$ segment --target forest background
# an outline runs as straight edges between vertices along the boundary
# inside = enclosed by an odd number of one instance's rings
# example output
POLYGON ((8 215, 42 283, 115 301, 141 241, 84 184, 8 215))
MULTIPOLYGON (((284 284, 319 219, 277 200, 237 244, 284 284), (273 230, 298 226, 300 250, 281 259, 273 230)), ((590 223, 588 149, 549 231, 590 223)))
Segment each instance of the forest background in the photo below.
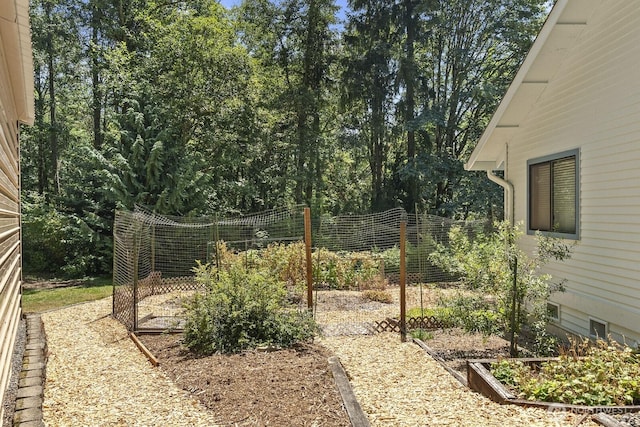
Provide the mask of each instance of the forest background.
POLYGON ((351 0, 342 12, 333 0, 247 0, 229 10, 212 0, 31 0, 31 19, 35 74, 35 125, 21 129, 22 210, 25 272, 76 277, 108 273, 112 267, 112 228, 115 209, 131 209, 138 203, 163 214, 192 216, 249 213, 302 202, 318 215, 377 212, 396 207, 454 218, 501 218, 502 190, 480 173, 465 172, 462 167, 536 35, 550 6, 547 0, 351 0))

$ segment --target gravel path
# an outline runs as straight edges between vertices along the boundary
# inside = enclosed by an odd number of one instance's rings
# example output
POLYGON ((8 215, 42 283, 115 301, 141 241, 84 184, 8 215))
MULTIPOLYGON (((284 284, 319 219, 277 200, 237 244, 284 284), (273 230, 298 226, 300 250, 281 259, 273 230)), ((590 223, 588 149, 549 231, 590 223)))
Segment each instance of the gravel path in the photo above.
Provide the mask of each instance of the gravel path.
POLYGON ((111 310, 111 298, 97 301, 43 314, 49 352, 43 409, 44 424, 51 426, 212 426, 217 422, 212 414, 186 392, 175 386, 161 371, 154 369, 129 338, 124 327, 114 319, 107 317, 111 310))
MULTIPOLYGON (((327 337, 320 341, 339 357, 348 373, 355 394, 363 409, 370 419, 372 426, 474 426, 572 426, 576 420, 573 416, 562 413, 549 413, 543 409, 524 408, 513 405, 500 405, 464 387, 414 343, 401 343, 398 335, 387 333, 370 336, 346 337, 327 337)), ((589 422, 580 426, 596 425, 589 422)))
MULTIPOLYGON (((131 341, 122 325, 110 317, 111 298, 43 314, 49 352, 43 411, 45 424, 52 426, 212 426, 221 421, 188 393, 180 389, 159 370, 152 367, 131 341)), ((339 357, 349 374, 357 398, 374 426, 549 426, 573 425, 575 419, 537 409, 525 409, 510 405, 501 406, 465 388, 415 344, 401 343, 397 334, 381 334, 373 336, 328 337, 319 341, 339 357)))

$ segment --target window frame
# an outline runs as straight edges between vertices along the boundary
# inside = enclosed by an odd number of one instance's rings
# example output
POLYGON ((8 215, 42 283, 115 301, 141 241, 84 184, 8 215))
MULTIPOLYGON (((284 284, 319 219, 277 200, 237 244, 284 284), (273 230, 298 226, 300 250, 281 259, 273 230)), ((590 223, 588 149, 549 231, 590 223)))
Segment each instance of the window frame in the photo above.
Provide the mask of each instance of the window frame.
POLYGON ((595 339, 600 339, 607 340, 610 332, 609 327, 609 322, 590 316, 588 317, 589 323, 589 337, 595 339), (599 334, 593 333, 595 329, 593 324, 599 324, 603 326, 604 330, 604 336, 599 336, 599 334))
POLYGON ((561 311, 560 304, 554 302, 548 301, 547 302, 547 316, 550 322, 555 323, 561 323, 561 311), (552 306, 555 310, 557 314, 555 317, 550 314, 551 308, 552 306))
MULTIPOLYGON (((580 240, 580 178, 580 148, 569 150, 549 155, 528 160, 526 172, 527 183, 526 190, 526 220, 527 234, 532 235, 539 233, 546 236, 576 240, 580 240), (531 166, 547 163, 551 163, 557 160, 574 156, 575 160, 575 228, 575 233, 560 232, 531 229, 531 184, 531 166)), ((551 194, 553 197, 553 189, 551 189, 551 194)))

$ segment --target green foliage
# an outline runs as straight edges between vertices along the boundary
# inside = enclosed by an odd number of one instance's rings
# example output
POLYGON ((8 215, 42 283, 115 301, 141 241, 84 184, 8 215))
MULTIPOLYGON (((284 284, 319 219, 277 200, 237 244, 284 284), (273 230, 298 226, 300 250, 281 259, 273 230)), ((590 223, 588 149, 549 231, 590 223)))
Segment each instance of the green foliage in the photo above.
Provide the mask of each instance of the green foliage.
POLYGON ((379 281, 380 273, 380 261, 377 256, 369 252, 338 253, 329 251, 325 249, 320 249, 313 254, 313 272, 315 281, 331 289, 358 290, 376 287, 375 283, 379 281))
POLYGON ((378 256, 382 259, 385 272, 400 272, 400 248, 396 246, 395 247, 382 251, 378 256))
POLYGON ((417 330, 413 330, 409 331, 410 336, 417 339, 423 340, 428 340, 433 339, 433 332, 422 329, 415 329, 417 330))
POLYGON ((582 405, 636 405, 640 403, 640 358, 633 349, 613 342, 598 340, 594 346, 590 346, 582 358, 571 354, 561 355, 558 360, 543 362, 538 370, 518 360, 503 360, 492 364, 491 371, 496 378, 504 384, 512 386, 518 392, 520 397, 526 399, 582 405))
POLYGON ((256 271, 248 271, 236 265, 226 270, 218 270, 205 266, 199 266, 196 271, 197 280, 209 286, 206 295, 197 295, 186 305, 187 315, 184 336, 184 344, 192 351, 198 354, 231 353, 261 346, 288 347, 296 343, 312 340, 317 330, 314 319, 308 312, 295 310, 286 304, 286 291, 283 283, 263 273, 256 271))
POLYGON ((446 327, 458 327, 463 329, 468 332, 478 332, 487 335, 493 334, 501 330, 500 317, 493 304, 481 296, 469 294, 469 295, 459 294, 453 297, 440 299, 437 307, 424 309, 416 308, 410 309, 406 315, 409 317, 432 316, 446 327))
POLYGON ((415 307, 408 310, 406 314, 407 318, 432 317, 443 324, 446 327, 454 327, 459 326, 460 322, 453 309, 449 307, 437 307, 420 309, 420 307, 415 307))
POLYGON ((453 274, 460 276, 466 287, 495 297, 495 315, 485 316, 476 320, 483 324, 490 320, 495 321, 511 341, 511 351, 514 356, 517 351, 517 340, 523 325, 530 324, 536 326, 530 329, 539 335, 536 339, 541 352, 547 353, 552 342, 547 338, 544 326, 546 319, 546 303, 553 292, 562 290, 562 283, 552 283, 550 275, 540 273, 540 267, 552 260, 561 261, 570 257, 572 246, 567 244, 564 240, 537 235, 538 248, 534 257, 530 257, 519 248, 518 241, 522 234, 520 226, 512 227, 506 222, 497 224, 495 233, 470 236, 457 227, 452 228, 449 235, 450 246, 439 245, 437 251, 432 254, 431 260, 435 263, 453 274))
POLYGON ((109 271, 111 260, 111 247, 110 240, 105 238, 92 228, 94 217, 87 212, 83 218, 74 213, 67 213, 56 209, 35 193, 23 194, 23 238, 24 268, 26 273, 46 273, 75 278, 109 271))
POLYGON ((485 216, 500 204, 500 189, 478 173, 464 172, 462 165, 526 51, 541 21, 545 0, 512 0, 425 2, 354 1, 344 26, 337 26, 335 1, 246 1, 231 13, 214 0, 183 2, 120 2, 60 0, 33 0, 30 7, 35 73, 35 125, 21 130, 21 183, 24 191, 37 193, 55 213, 25 218, 32 223, 68 223, 74 252, 39 260, 37 237, 24 251, 40 267, 76 275, 109 270, 113 211, 140 203, 162 214, 184 214, 254 212, 305 200, 316 212, 361 213, 403 205, 409 212, 418 209, 454 217, 485 216))

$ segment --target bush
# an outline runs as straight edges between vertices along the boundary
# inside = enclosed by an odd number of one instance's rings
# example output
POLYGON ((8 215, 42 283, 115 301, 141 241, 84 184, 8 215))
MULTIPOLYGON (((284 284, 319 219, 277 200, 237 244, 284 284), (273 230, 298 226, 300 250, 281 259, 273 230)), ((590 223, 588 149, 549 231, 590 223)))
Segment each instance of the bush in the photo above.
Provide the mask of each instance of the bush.
POLYGON ((295 310, 286 304, 286 291, 284 283, 260 272, 250 272, 237 265, 232 265, 228 270, 218 270, 205 266, 196 267, 196 279, 208 286, 208 292, 204 295, 197 295, 186 306, 187 316, 183 343, 196 354, 231 353, 261 346, 288 347, 298 342, 311 341, 318 329, 313 318, 308 312, 295 310))
POLYGON ((481 296, 475 295, 457 295, 450 298, 440 300, 438 307, 425 309, 415 308, 408 311, 407 317, 421 317, 423 312, 425 317, 432 316, 446 327, 458 327, 463 329, 468 332, 477 332, 489 335, 496 333, 501 329, 500 317, 491 304, 481 296))
POLYGON ((460 325, 459 319, 456 318, 454 313, 452 309, 448 307, 442 307, 426 308, 422 309, 419 307, 408 310, 406 314, 407 318, 434 317, 433 318, 438 321, 445 327, 455 327, 460 325))
POLYGON ((371 289, 363 291, 363 297, 368 300, 378 302, 389 304, 393 302, 393 297, 388 291, 379 289, 371 289))
POLYGON ((103 219, 89 212, 80 215, 60 210, 48 202, 43 197, 32 192, 23 193, 22 215, 23 266, 26 273, 61 275, 75 278, 107 272, 112 270, 112 241, 110 227, 103 219))
MULTIPOLYGON (((510 340, 510 351, 513 356, 517 355, 517 341, 524 325, 543 324, 546 320, 546 303, 553 292, 563 290, 562 282, 552 283, 550 275, 541 273, 541 267, 552 260, 561 261, 570 257, 573 248, 562 239, 537 235, 538 245, 533 257, 527 255, 518 245, 518 240, 522 236, 521 223, 514 227, 507 222, 496 223, 497 232, 489 234, 477 234, 473 239, 458 227, 453 227, 449 232, 450 247, 439 245, 437 250, 431 256, 432 261, 452 274, 460 276, 468 289, 476 290, 486 295, 494 295, 496 302, 496 310, 484 313, 476 319, 470 318, 472 324, 482 325, 481 329, 486 329, 494 320, 499 323, 506 338, 510 340)), ((540 337, 541 348, 548 347, 549 341, 540 337)), ((544 331, 544 327, 536 326, 531 332, 544 331)))
POLYGON ((314 270, 313 274, 316 281, 331 289, 351 290, 370 289, 376 286, 380 279, 380 258, 369 252, 345 253, 338 253, 329 251, 325 249, 321 249, 312 255, 314 260, 313 266, 314 270))
POLYGON ((257 263, 259 268, 286 283, 288 292, 288 296, 290 300, 299 302, 303 300, 305 296, 306 285, 306 263, 305 246, 304 242, 297 242, 289 244, 284 244, 280 243, 272 244, 260 252, 257 263))

